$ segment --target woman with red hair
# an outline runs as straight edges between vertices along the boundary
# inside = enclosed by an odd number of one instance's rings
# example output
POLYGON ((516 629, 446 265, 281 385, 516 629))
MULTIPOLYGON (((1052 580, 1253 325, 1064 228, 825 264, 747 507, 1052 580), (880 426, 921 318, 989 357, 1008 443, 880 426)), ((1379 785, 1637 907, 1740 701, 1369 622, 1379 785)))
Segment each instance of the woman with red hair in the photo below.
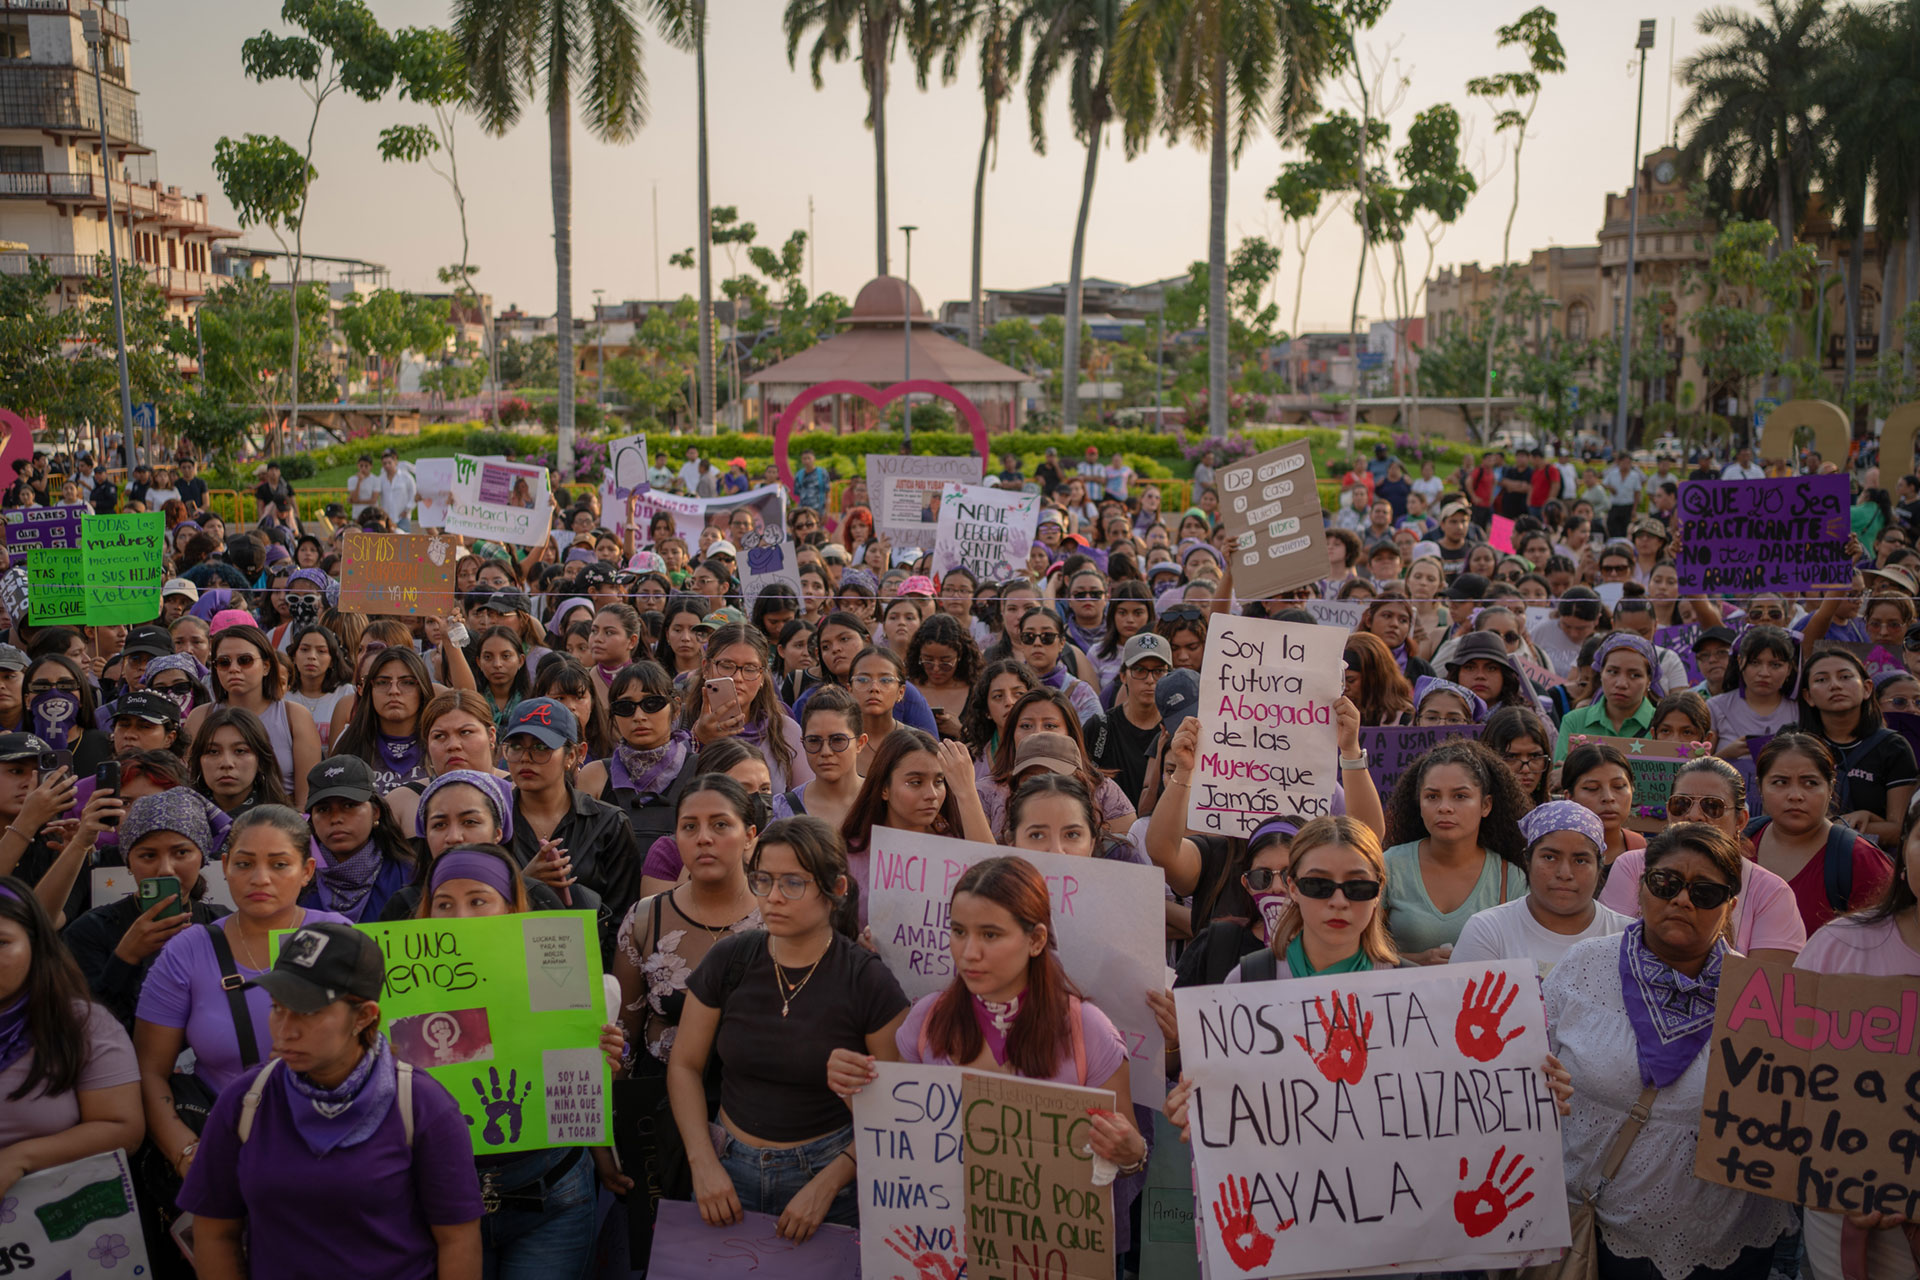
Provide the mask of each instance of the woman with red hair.
POLYGON ((870 509, 864 506, 856 506, 847 510, 838 532, 838 540, 856 564, 863 545, 874 536, 874 519, 870 509))

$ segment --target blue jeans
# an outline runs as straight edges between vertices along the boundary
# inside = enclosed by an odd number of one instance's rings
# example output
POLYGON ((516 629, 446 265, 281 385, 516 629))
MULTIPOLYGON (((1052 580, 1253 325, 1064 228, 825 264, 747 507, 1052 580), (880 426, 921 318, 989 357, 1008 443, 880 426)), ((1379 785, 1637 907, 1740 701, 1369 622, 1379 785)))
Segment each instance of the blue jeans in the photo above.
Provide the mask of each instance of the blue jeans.
MULTIPOLYGON (((509 1204, 481 1218, 484 1280, 578 1280, 585 1276, 596 1249, 597 1183, 592 1160, 584 1155, 545 1194, 543 1210, 509 1204)), ((543 1157, 569 1154, 565 1151, 535 1153, 528 1158, 524 1175, 518 1173, 520 1162, 506 1167, 498 1181, 504 1191, 529 1181, 537 1181, 554 1162, 543 1157)))
MULTIPOLYGON (((740 1141, 716 1124, 712 1127, 717 1156, 731 1179, 743 1210, 779 1216, 797 1193, 853 1143, 852 1125, 803 1145, 790 1148, 756 1148, 740 1141)), ((823 1221, 846 1226, 858 1226, 857 1194, 851 1180, 836 1195, 823 1221)))

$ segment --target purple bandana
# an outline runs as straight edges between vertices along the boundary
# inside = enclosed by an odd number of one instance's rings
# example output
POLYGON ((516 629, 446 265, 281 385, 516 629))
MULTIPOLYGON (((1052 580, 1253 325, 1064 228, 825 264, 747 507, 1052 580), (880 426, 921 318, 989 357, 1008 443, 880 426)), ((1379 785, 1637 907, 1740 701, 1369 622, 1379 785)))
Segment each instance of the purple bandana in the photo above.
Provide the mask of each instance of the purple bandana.
POLYGON ((1661 667, 1651 644, 1643 638, 1630 632, 1616 630, 1609 633, 1596 649, 1592 666, 1596 673, 1602 670, 1608 654, 1624 649, 1639 655, 1646 661, 1650 675, 1648 697, 1657 701, 1663 696, 1661 667))
POLYGON ((1619 964, 1625 1007, 1636 1041, 1642 1084, 1663 1088, 1677 1081, 1706 1047, 1712 1035, 1716 996, 1726 946, 1717 939, 1698 978, 1690 978, 1667 965, 1651 952, 1644 943, 1644 921, 1635 921, 1623 934, 1619 964))
POLYGON ((338 913, 357 923, 362 920, 371 890, 381 868, 383 854, 371 838, 358 849, 344 857, 328 850, 315 838, 310 841, 317 868, 316 885, 323 909, 338 913))
POLYGON ((452 770, 437 777, 423 790, 416 811, 416 837, 426 839, 427 817, 432 797, 444 787, 457 784, 473 785, 492 810, 500 829, 499 844, 510 844, 513 832, 513 804, 510 788, 506 779, 473 770, 452 770))
POLYGON ((383 1122, 397 1095, 397 1073, 386 1037, 383 1033, 341 1084, 331 1089, 321 1088, 297 1073, 286 1071, 289 1109, 296 1130, 313 1155, 324 1155, 337 1147, 353 1147, 369 1139, 383 1122))
POLYGON ((398 737, 390 736, 375 729, 375 780, 382 795, 425 774, 422 745, 418 737, 398 737))
POLYGON ((616 743, 610 764, 615 788, 630 789, 643 796, 660 796, 678 775, 685 763, 691 741, 690 736, 675 732, 659 747, 648 749, 634 748, 623 741, 616 743))
POLYGON ((1004 1004, 991 1002, 975 995, 970 997, 975 1018, 990 1053, 997 1064, 1005 1064, 1007 1056, 1007 1042, 1010 1031, 1018 1016, 1022 1003, 1021 995, 1004 1004))
POLYGON ((31 1052, 33 1046, 27 1015, 28 996, 24 992, 13 1004, 0 1010, 0 1072, 4 1071, 31 1052))
POLYGON ((1520 821, 1521 831, 1529 849, 1546 835, 1562 830, 1578 832, 1592 841, 1597 849, 1604 849, 1606 845, 1604 827, 1598 816, 1581 804, 1568 800, 1555 800, 1539 806, 1528 812, 1520 821))

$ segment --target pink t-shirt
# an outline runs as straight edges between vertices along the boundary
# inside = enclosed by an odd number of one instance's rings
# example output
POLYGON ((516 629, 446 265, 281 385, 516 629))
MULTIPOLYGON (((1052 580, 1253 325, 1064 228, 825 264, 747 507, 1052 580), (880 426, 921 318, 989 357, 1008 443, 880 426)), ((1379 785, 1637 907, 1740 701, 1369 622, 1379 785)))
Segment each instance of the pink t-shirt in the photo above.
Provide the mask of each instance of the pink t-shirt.
MULTIPOLYGON (((1800 952, 1808 939, 1792 887, 1780 877, 1749 859, 1743 859, 1742 881, 1735 913, 1735 949, 1743 953, 1764 949, 1800 952)), ((1613 910, 1636 918, 1640 917, 1639 886, 1645 863, 1644 849, 1626 852, 1614 861, 1597 900, 1613 910)))
MULTIPOLYGON (((1083 999, 1079 1004, 1086 1065, 1085 1081, 1077 1079, 1076 1065, 1071 1054, 1065 1055, 1058 1069, 1048 1079, 1058 1083, 1079 1084, 1096 1087, 1108 1080, 1127 1060, 1125 1046, 1117 1030, 1101 1011, 1083 999)), ((926 1058, 921 1057, 920 1040, 922 1028, 941 992, 935 992, 916 1001, 896 1034, 896 1043, 903 1060, 909 1062, 927 1062, 933 1065, 954 1065, 948 1057, 931 1051, 926 1058)))
POLYGON ((1833 920, 1815 932, 1796 960, 1795 967, 1823 973, 1847 973, 1868 976, 1920 976, 1920 956, 1902 938, 1895 919, 1863 921, 1853 917, 1833 920))

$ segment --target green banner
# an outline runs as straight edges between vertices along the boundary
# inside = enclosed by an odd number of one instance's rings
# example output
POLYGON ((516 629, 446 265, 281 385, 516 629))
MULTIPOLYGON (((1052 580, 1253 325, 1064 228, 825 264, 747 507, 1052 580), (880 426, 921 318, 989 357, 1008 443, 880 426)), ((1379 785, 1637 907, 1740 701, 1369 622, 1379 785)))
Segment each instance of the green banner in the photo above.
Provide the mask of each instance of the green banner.
POLYGON ((90 625, 134 624, 154 621, 160 614, 165 532, 164 513, 151 512, 119 515, 96 515, 83 518, 82 535, 85 578, 85 621, 90 625))
POLYGON ((56 549, 37 548, 27 551, 29 590, 29 623, 33 626, 74 626, 85 622, 86 599, 83 551, 79 548, 56 549))
MULTIPOLYGON (((610 1144, 609 1071, 598 1040, 608 1020, 595 918, 592 912, 537 912, 502 916, 420 920, 357 926, 378 940, 388 958, 380 1020, 398 1058, 426 1071, 446 1087, 468 1119, 475 1154, 497 1154, 573 1145, 610 1144)), ((273 935, 276 953, 285 933, 273 935)))

